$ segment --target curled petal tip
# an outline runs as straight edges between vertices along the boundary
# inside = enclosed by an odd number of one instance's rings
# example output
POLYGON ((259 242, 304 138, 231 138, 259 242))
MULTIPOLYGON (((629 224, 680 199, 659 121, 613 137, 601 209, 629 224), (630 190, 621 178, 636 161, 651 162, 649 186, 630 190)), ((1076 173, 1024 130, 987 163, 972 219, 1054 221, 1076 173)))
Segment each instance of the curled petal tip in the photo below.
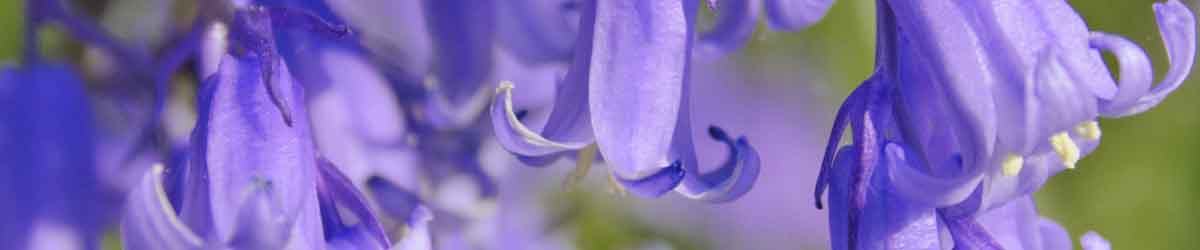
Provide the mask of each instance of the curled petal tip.
POLYGON ((689 174, 693 176, 698 175, 707 183, 711 185, 707 190, 679 190, 680 194, 696 200, 718 203, 737 200, 751 190, 758 179, 758 170, 762 164, 757 152, 744 137, 740 137, 730 145, 730 157, 720 169, 711 173, 702 173, 689 174))
POLYGON ((496 132, 497 141, 508 151, 524 156, 541 156, 565 151, 582 149, 590 143, 572 142, 562 142, 551 140, 534 131, 523 124, 519 117, 519 112, 515 110, 512 99, 513 83, 505 81, 496 88, 496 94, 491 105, 490 113, 493 126, 496 132))
MULTIPOLYGON (((1137 87, 1127 87, 1124 80, 1119 88, 1118 97, 1137 98, 1132 101, 1123 102, 1119 99, 1108 105, 1102 107, 1101 113, 1108 117, 1120 117, 1138 114, 1146 111, 1158 104, 1181 85, 1190 73, 1195 60, 1196 46, 1196 37, 1195 16, 1187 7, 1177 0, 1173 0, 1165 3, 1157 3, 1153 5, 1161 36, 1167 50, 1168 59, 1170 66, 1164 78, 1156 85, 1152 89, 1148 89, 1150 79, 1144 79, 1145 82, 1135 82, 1137 87)), ((1128 45, 1121 43, 1114 43, 1102 49, 1111 50, 1118 54, 1140 53, 1145 56, 1136 45, 1128 45)), ((1148 65, 1140 64, 1132 64, 1133 70, 1146 71, 1151 71, 1148 65)), ((1126 61, 1121 60, 1121 71, 1125 73, 1126 61)))
MULTIPOLYGON (((730 154, 724 165, 713 171, 706 173, 687 173, 684 181, 687 185, 682 185, 675 190, 687 198, 715 203, 721 203, 736 200, 749 192, 757 181, 761 164, 761 160, 757 152, 749 143, 745 137, 740 137, 735 140, 731 138, 720 128, 713 126, 709 130, 710 136, 725 143, 729 146, 730 154)), ((695 170, 699 168, 684 168, 690 170, 695 170)))
POLYGON ((679 183, 683 180, 685 173, 682 168, 680 162, 676 161, 670 165, 662 168, 655 173, 639 179, 626 179, 613 173, 616 181, 622 187, 629 192, 640 197, 649 198, 656 198, 668 192, 677 187, 679 183))
POLYGON ((745 0, 721 1, 718 7, 716 0, 709 0, 709 5, 717 14, 717 20, 712 29, 700 34, 695 50, 697 58, 706 59, 715 59, 743 47, 753 35, 761 7, 760 0, 745 0))

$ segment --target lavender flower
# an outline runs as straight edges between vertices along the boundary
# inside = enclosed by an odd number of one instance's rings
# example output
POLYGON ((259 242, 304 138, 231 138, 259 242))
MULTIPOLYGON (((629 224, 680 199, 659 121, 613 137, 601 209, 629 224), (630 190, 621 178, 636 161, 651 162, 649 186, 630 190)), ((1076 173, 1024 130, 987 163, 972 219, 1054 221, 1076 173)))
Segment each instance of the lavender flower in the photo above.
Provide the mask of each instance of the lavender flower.
MULTIPOLYGON (((709 128, 710 136, 728 145, 731 155, 722 167, 712 172, 700 172, 691 136, 688 71, 693 52, 697 1, 674 1, 647 3, 632 1, 584 1, 570 8, 582 8, 572 58, 567 74, 556 86, 555 103, 546 124, 539 132, 523 124, 511 99, 514 83, 502 83, 492 104, 491 115, 497 138, 505 148, 534 165, 545 164, 562 155, 577 151, 590 152, 593 143, 611 169, 615 181, 632 193, 646 197, 657 197, 673 189, 690 198, 715 202, 734 200, 749 190, 757 176, 759 161, 757 154, 744 137, 734 138, 715 126, 709 128)), ((716 30, 701 37, 700 44, 735 44, 744 42, 753 26, 757 1, 745 1, 721 10, 723 18, 716 30)), ((531 14, 553 21, 562 15, 552 11, 548 16, 540 11, 531 14)), ((725 51, 737 45, 719 45, 725 51)), ((814 7, 822 14, 827 5, 814 7)), ((544 30, 549 28, 529 26, 533 30, 544 30)))
POLYGON ((0 149, 4 162, 0 169, 0 199, 6 202, 0 206, 0 240, 17 249, 90 249, 97 245, 104 217, 94 209, 105 208, 99 197, 99 187, 93 155, 93 117, 83 90, 82 82, 67 66, 48 64, 34 64, 17 67, 6 67, 0 70, 0 149))
MULTIPOLYGON (((495 57, 477 58, 453 47, 490 45, 489 31, 476 31, 481 39, 466 39, 450 36, 455 27, 476 24, 485 20, 467 15, 445 13, 467 11, 468 6, 439 6, 423 2, 407 3, 366 2, 369 7, 392 8, 392 4, 426 6, 417 8, 418 14, 432 17, 419 22, 447 26, 431 30, 419 29, 407 34, 380 34, 371 29, 364 30, 361 46, 348 39, 331 41, 307 32, 282 32, 280 53, 296 71, 296 80, 306 86, 310 118, 317 147, 322 154, 336 164, 368 197, 368 203, 379 210, 385 230, 395 236, 406 230, 403 224, 418 204, 427 204, 431 215, 437 218, 427 230, 434 238, 429 244, 445 249, 501 248, 500 238, 540 239, 540 231, 496 232, 493 228, 498 220, 508 220, 510 216, 497 212, 522 208, 524 204, 499 201, 498 178, 484 171, 484 166, 508 161, 482 155, 491 129, 467 112, 471 106, 456 106, 449 89, 490 89, 490 79, 500 76, 517 76, 523 79, 541 81, 555 78, 556 67, 530 66, 519 62, 503 50, 495 50, 495 57), (432 39, 430 46, 443 47, 430 55, 441 70, 427 72, 427 81, 408 75, 415 69, 427 67, 389 57, 388 51, 373 47, 383 44, 400 51, 420 50, 419 44, 390 40, 396 36, 432 39), (406 65, 402 71, 389 66, 406 65), (482 65, 477 60, 495 59, 482 65)), ((367 28, 389 18, 365 18, 357 13, 364 3, 329 1, 329 6, 359 27, 367 28)), ((322 13, 326 6, 319 1, 283 1, 279 4, 322 13)), ((544 245, 537 242, 524 242, 508 248, 544 245)), ((507 190, 506 198, 525 191, 507 190)), ((494 52, 488 48, 469 54, 494 52)), ((519 218, 533 218, 525 213, 519 218)), ((526 99, 546 99, 532 96, 526 99)))
POLYGON ((25 45, 22 65, 0 67, 0 116, 0 173, 0 198, 5 204, 0 206, 0 239, 8 247, 19 249, 92 249, 98 246, 102 230, 113 214, 107 213, 118 205, 107 199, 105 173, 98 167, 96 153, 96 127, 90 99, 84 92, 84 83, 75 71, 76 67, 48 61, 41 56, 37 41, 42 28, 55 23, 72 37, 113 57, 117 61, 136 67, 148 62, 146 57, 119 43, 107 33, 86 20, 73 14, 60 1, 26 1, 25 6, 25 45))
MULTIPOLYGON (((162 166, 151 169, 130 198, 122 228, 125 243, 132 249, 199 249, 220 248, 273 249, 384 249, 392 246, 380 223, 352 182, 316 153, 307 119, 293 119, 306 116, 303 88, 293 80, 287 66, 277 57, 272 28, 286 28, 295 20, 312 25, 313 16, 282 9, 274 9, 255 6, 238 6, 230 35, 230 44, 240 49, 221 58, 219 69, 207 79, 199 96, 199 117, 192 136, 188 165, 171 167, 166 178, 162 166)), ((416 208, 408 226, 413 229, 403 242, 418 242, 429 213, 416 208)))
MULTIPOLYGON (((835 121, 815 193, 821 208, 820 195, 829 186, 831 231, 835 249, 896 248, 950 244, 937 239, 947 230, 956 248, 997 249, 999 233, 983 229, 991 226, 979 218, 1035 191, 1054 173, 1075 167, 1075 163, 1098 146, 1100 137, 1098 117, 1121 117, 1143 112, 1157 104, 1179 85, 1190 71, 1195 51, 1195 18, 1178 0, 1153 5, 1172 64, 1162 82, 1151 89, 1152 72, 1144 51, 1121 37, 1089 31, 1081 18, 1063 1, 1007 1, 925 2, 879 1, 878 42, 875 73, 844 102, 835 121), (1121 85, 1115 85, 1098 52, 1113 51, 1121 65, 1121 85), (838 149, 838 143, 848 121, 853 133, 853 144, 838 149)), ((1039 244, 1034 239, 1021 244, 1039 244)))

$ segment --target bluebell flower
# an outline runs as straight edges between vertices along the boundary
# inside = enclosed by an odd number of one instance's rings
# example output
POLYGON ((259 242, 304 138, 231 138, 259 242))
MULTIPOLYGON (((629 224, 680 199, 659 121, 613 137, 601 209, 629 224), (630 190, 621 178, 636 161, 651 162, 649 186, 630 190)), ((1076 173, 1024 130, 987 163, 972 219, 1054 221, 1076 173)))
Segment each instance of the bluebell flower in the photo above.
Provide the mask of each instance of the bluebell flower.
MULTIPOLYGON (((514 87, 523 85, 503 83, 498 87, 490 111, 497 138, 506 149, 523 157, 526 162, 535 165, 545 164, 560 156, 576 152, 586 153, 596 149, 610 168, 616 183, 635 194, 645 197, 656 197, 673 190, 693 199, 720 202, 733 200, 748 191, 757 177, 759 162, 758 154, 744 137, 733 137, 714 125, 708 129, 710 137, 727 145, 731 152, 727 161, 714 171, 701 172, 693 145, 690 102, 689 63, 697 44, 741 43, 748 37, 749 31, 724 31, 754 26, 755 13, 741 13, 757 7, 757 1, 735 2, 733 6, 718 9, 725 17, 718 24, 718 28, 697 40, 695 24, 699 1, 674 1, 647 3, 632 1, 583 1, 575 5, 580 15, 568 73, 556 84, 555 102, 546 123, 539 131, 524 124, 511 98, 514 87)), ((828 8, 827 4, 811 7, 815 9, 828 8)), ((737 45, 724 46, 725 50, 737 45)))
MULTIPOLYGON (((417 15, 440 15, 435 19, 418 18, 420 22, 448 26, 431 30, 417 29, 415 33, 397 34, 371 33, 375 22, 393 19, 350 14, 363 10, 359 4, 381 8, 391 8, 407 3, 279 1, 279 4, 323 13, 325 8, 332 7, 332 18, 349 20, 363 30, 355 30, 357 42, 350 39, 331 41, 307 32, 280 32, 280 53, 294 70, 297 81, 305 86, 310 120, 316 145, 321 154, 337 165, 366 196, 368 203, 379 210, 385 230, 392 235, 403 234, 404 223, 417 204, 424 204, 435 218, 427 230, 435 239, 427 243, 442 249, 521 249, 542 244, 536 241, 513 245, 501 244, 499 240, 508 238, 537 239, 541 231, 530 230, 525 233, 495 231, 496 221, 513 217, 499 213, 528 206, 500 201, 499 177, 484 171, 483 167, 507 161, 484 156, 491 127, 452 105, 449 87, 491 90, 492 78, 504 75, 539 81, 554 79, 555 67, 531 66, 519 62, 503 50, 495 50, 495 60, 481 66, 474 60, 492 60, 461 55, 453 49, 438 50, 430 54, 434 68, 462 67, 470 70, 462 72, 428 71, 426 80, 408 75, 420 67, 405 59, 389 58, 391 52, 375 47, 384 44, 393 49, 419 50, 420 45, 390 40, 394 36, 431 39, 431 46, 476 46, 462 44, 468 41, 453 37, 436 36, 432 31, 448 32, 458 25, 472 25, 486 20, 465 15, 440 13, 462 11, 466 6, 434 6, 417 8, 417 15), (440 76, 452 73, 474 75, 457 80, 442 81, 440 76), (409 65, 410 69, 399 69, 397 65, 409 65)), ((505 190, 508 197, 525 191, 505 190)), ((481 38, 489 47, 494 40, 481 38)), ((491 48, 474 53, 493 53, 491 48)), ((485 38, 492 31, 479 31, 485 38)), ((533 218, 523 212, 519 218, 533 218)), ((417 6, 428 5, 418 1, 417 6)))
MULTIPOLYGON (((320 25, 311 15, 286 9, 277 9, 251 5, 238 6, 230 26, 229 43, 234 48, 223 57, 215 73, 206 78, 198 99, 198 120, 192 135, 187 164, 166 168, 156 167, 148 171, 130 197, 122 227, 124 243, 131 249, 199 249, 222 248, 268 249, 383 249, 393 247, 377 217, 353 183, 316 152, 307 119, 295 119, 306 117, 303 88, 293 80, 288 68, 278 56, 272 30, 292 28, 289 24, 320 25)), ((411 234, 404 235, 403 244, 419 244, 424 225, 430 220, 424 209, 414 209, 408 220, 411 234)))
POLYGON ((101 184, 96 175, 93 135, 93 116, 83 89, 83 83, 73 71, 62 65, 38 63, 16 67, 7 66, 0 70, 0 148, 3 161, 0 172, 0 200, 6 201, 0 207, 0 241, 17 249, 90 249, 97 246, 105 215, 96 209, 108 209, 99 197, 101 184))
POLYGON ((1064 1, 1007 1, 924 2, 878 1, 878 36, 875 73, 848 97, 837 114, 815 192, 819 209, 822 192, 829 186, 830 216, 835 249, 898 248, 913 244, 942 244, 933 232, 945 230, 954 237, 953 246, 968 249, 996 247, 994 232, 989 233, 977 218, 1036 191, 1051 176, 1062 170, 1075 168, 1076 162, 1100 145, 1099 117, 1122 117, 1146 111, 1158 103, 1182 83, 1195 59, 1195 17, 1178 0, 1153 5, 1171 64, 1161 83, 1151 88, 1153 73, 1145 53, 1131 42, 1114 35, 1088 31, 1081 17, 1064 1), (1118 86, 1099 55, 1104 50, 1114 53, 1121 66, 1118 86), (852 132, 852 144, 839 148, 840 137, 848 124, 852 132))
MULTIPOLYGON (((111 222, 119 203, 111 198, 106 181, 109 174, 97 162, 97 128, 90 97, 85 93, 84 82, 76 71, 77 66, 51 62, 41 56, 37 39, 43 28, 52 24, 62 28, 64 33, 88 46, 94 46, 117 61, 134 67, 148 64, 147 56, 118 42, 104 30, 85 18, 74 14, 61 1, 26 1, 25 6, 25 46, 21 64, 0 67, 0 144, 0 157, 3 163, 0 168, 0 200, 6 201, 0 207, 0 235, 0 241, 15 249, 93 249, 98 247, 103 228, 111 222)), ((124 74, 144 73, 136 69, 120 68, 124 74)))

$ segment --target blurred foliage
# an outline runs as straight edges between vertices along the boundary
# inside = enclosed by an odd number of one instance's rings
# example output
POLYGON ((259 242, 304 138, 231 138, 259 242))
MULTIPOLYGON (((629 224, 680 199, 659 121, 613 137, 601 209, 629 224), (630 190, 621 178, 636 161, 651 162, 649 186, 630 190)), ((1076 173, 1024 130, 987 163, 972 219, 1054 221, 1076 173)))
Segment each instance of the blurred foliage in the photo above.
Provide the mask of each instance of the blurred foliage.
POLYGON ((657 246, 669 246, 668 249, 687 250, 701 250, 712 249, 709 242, 702 238, 688 238, 684 236, 638 220, 618 203, 614 202, 606 202, 605 197, 595 197, 601 195, 616 195, 609 193, 598 193, 574 189, 569 191, 553 193, 548 198, 552 213, 558 220, 558 227, 565 227, 573 230, 574 243, 578 244, 580 250, 637 249, 641 250, 662 249, 657 246))
MULTIPOLYGON (((1132 117, 1102 120, 1103 142, 1099 149, 1080 163, 1078 169, 1058 174, 1036 195, 1043 215, 1059 221, 1076 237, 1089 230, 1095 230, 1107 238, 1119 249, 1163 249, 1200 245, 1194 230, 1200 227, 1200 217, 1191 212, 1200 200, 1200 165, 1200 77, 1193 76, 1167 100, 1151 111, 1132 117)), ((873 62, 874 7, 872 1, 844 1, 836 3, 824 20, 809 29, 793 33, 769 32, 763 23, 753 41, 740 55, 739 60, 752 65, 781 70, 801 70, 818 73, 828 91, 826 100, 839 102, 870 73, 873 62), (776 64, 772 57, 793 57, 794 64, 776 64)), ((710 245, 702 239, 686 239, 638 221, 617 205, 601 202, 592 195, 579 192, 562 192, 549 199, 556 211, 567 214, 562 225, 571 229, 582 249, 626 249, 657 241, 666 242, 678 249, 706 249, 710 245)), ((1081 13, 1091 29, 1124 36, 1140 44, 1150 55, 1159 78, 1165 73, 1168 65, 1149 0, 1074 0, 1070 3, 1081 13)), ((15 63, 22 47, 23 1, 0 1, 0 34, 8 34, 0 38, 0 63, 15 63)), ((63 52, 52 49, 65 47, 56 32, 45 32, 43 50, 57 58, 63 52)), ((119 242, 114 234, 104 240, 111 247, 119 242)), ((1110 67, 1116 66, 1115 62, 1108 56, 1110 67)))
POLYGON ((10 62, 14 62, 20 54, 20 49, 24 44, 22 39, 24 20, 22 12, 24 10, 23 1, 0 1, 0 34, 7 34, 0 38, 0 63, 10 62))

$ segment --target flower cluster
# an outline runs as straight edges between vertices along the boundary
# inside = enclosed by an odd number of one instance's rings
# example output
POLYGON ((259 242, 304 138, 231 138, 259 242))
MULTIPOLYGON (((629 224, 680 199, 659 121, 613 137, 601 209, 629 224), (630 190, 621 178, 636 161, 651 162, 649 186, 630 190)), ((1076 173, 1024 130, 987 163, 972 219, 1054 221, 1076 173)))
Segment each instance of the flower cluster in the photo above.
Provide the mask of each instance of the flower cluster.
MULTIPOLYGON (((820 21, 834 0, 312 0, 116 1, 103 21, 94 21, 67 0, 24 0, 24 47, 19 64, 0 67, 0 243, 15 249, 95 249, 112 240, 129 249, 570 249, 557 232, 564 223, 534 202, 542 178, 526 173, 570 157, 577 161, 567 185, 579 185, 593 163, 606 165, 605 178, 619 191, 650 199, 674 192, 690 202, 733 203, 756 187, 761 171, 790 166, 769 166, 766 153, 779 151, 784 138, 748 139, 702 119, 756 108, 744 103, 706 103, 705 95, 729 95, 731 102, 756 103, 723 88, 745 82, 723 60, 752 41, 762 15, 771 31, 799 31, 820 21), (83 46, 80 64, 63 63, 42 55, 42 31, 55 27, 83 46), (728 153, 717 167, 703 167, 701 156, 714 155, 692 136, 702 130, 728 153), (117 28, 106 21, 141 16, 117 28), (711 28, 703 24, 704 8, 714 13, 711 28)), ((1152 5, 1171 65, 1158 84, 1146 52, 1124 37, 1091 30, 1064 0, 876 0, 877 46, 873 74, 853 91, 838 110, 816 179, 816 208, 827 206, 832 249, 1071 249, 1071 236, 1053 220, 1040 217, 1032 196, 1053 175, 1072 168, 1100 145, 1100 119, 1130 116, 1152 109, 1181 85, 1195 63, 1195 16, 1177 0, 1152 5), (1120 67, 1106 66, 1102 52, 1113 53, 1120 67)), ((1109 249, 1108 241, 1091 231, 1080 238, 1084 249, 1109 249)), ((810 103, 791 99, 767 104, 810 103)))

